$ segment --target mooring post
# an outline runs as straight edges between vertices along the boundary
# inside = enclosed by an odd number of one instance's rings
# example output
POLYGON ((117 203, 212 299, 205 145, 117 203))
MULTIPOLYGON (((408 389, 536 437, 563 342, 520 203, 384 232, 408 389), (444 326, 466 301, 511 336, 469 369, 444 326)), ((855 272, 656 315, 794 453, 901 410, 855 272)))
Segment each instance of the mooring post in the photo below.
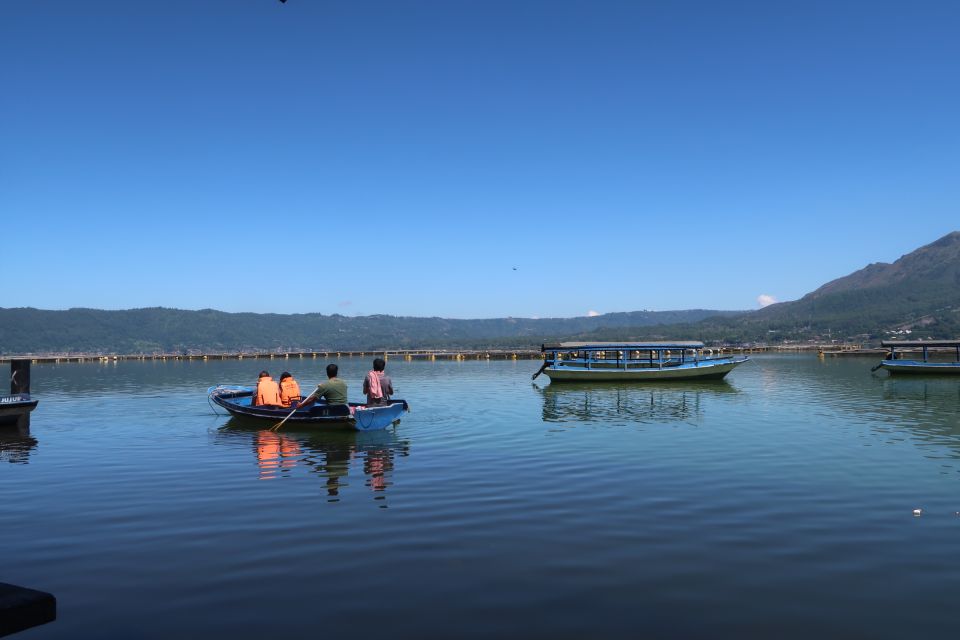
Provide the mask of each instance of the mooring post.
POLYGON ((11 389, 10 393, 13 395, 30 393, 30 369, 31 361, 28 359, 18 359, 16 360, 11 360, 11 377, 10 379, 11 389))

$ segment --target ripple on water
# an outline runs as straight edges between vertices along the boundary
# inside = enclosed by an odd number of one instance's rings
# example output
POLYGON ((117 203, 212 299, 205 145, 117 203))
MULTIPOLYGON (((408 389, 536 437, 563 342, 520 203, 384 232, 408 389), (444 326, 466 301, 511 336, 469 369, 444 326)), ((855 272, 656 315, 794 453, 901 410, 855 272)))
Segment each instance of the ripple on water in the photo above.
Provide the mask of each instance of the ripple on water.
MULTIPOLYGON (((5 550, 5 580, 46 588, 57 594, 61 620, 31 632, 40 637, 165 637, 183 635, 186 619, 192 635, 297 634, 322 622, 325 634, 356 633, 356 619, 401 637, 514 635, 521 628, 526 637, 677 635, 857 635, 904 638, 921 619, 925 633, 951 630, 957 501, 960 397, 956 381, 882 379, 870 375, 868 360, 760 356, 716 384, 562 385, 530 380, 534 362, 393 362, 388 365, 399 393, 412 407, 397 427, 377 434, 319 434, 243 429, 211 413, 203 391, 216 382, 248 382, 264 362, 120 363, 113 365, 38 365, 33 375, 40 402, 29 437, 0 437, 0 473, 5 508, 0 516, 0 538, 5 550), (116 612, 104 623, 102 602, 116 612)), ((324 361, 269 362, 294 372, 306 386, 321 378, 324 361)), ((341 375, 356 390, 370 362, 341 358, 341 375)))

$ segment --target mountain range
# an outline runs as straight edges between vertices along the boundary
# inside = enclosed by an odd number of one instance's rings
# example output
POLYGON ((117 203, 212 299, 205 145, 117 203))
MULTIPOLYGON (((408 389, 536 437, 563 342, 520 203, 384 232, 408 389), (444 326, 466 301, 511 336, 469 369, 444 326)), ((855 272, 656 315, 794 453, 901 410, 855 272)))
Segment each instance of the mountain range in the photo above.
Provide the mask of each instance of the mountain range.
POLYGON ((872 345, 883 339, 931 338, 960 339, 960 232, 951 232, 938 240, 901 257, 893 263, 874 263, 848 275, 829 282, 798 300, 774 304, 753 312, 707 318, 699 322, 670 325, 635 331, 609 327, 581 337, 594 340, 675 339, 686 337, 727 344, 849 341, 872 345))
POLYGON ((860 337, 874 340, 893 336, 935 337, 946 339, 960 337, 960 232, 953 232, 904 256, 892 263, 874 263, 846 276, 827 283, 796 301, 772 305, 743 317, 741 326, 747 332, 764 329, 787 335, 833 335, 837 337, 860 337))
POLYGON ((827 283, 796 301, 778 303, 756 311, 681 310, 612 313, 591 317, 534 319, 512 318, 468 320, 380 315, 356 317, 338 315, 229 313, 208 309, 196 311, 160 308, 112 311, 78 308, 58 311, 29 308, 0 308, 0 351, 1 355, 36 353, 149 353, 285 350, 338 350, 465 347, 529 347, 557 339, 606 340, 698 339, 729 344, 841 340, 876 342, 885 337, 913 337, 960 338, 960 232, 953 232, 890 263, 876 263, 827 283))
POLYGON ((340 315, 227 313, 210 309, 195 311, 161 308, 150 308, 114 311, 78 308, 60 311, 16 308, 0 310, 0 354, 49 353, 175 353, 197 351, 205 352, 330 350, 360 350, 441 347, 522 347, 534 345, 553 336, 576 335, 608 327, 650 327, 659 325, 696 322, 708 317, 738 316, 741 312, 706 310, 614 313, 593 317, 540 319, 510 318, 466 320, 434 317, 402 317, 383 315, 349 317, 340 315))

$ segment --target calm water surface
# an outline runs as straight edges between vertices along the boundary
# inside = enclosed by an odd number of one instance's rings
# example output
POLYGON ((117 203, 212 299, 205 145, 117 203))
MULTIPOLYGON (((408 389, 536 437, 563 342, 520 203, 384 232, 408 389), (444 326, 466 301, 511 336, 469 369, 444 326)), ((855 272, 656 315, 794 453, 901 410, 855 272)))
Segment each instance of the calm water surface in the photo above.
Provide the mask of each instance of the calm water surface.
MULTIPOLYGON (((895 379, 869 373, 873 360, 792 356, 757 357, 717 383, 559 385, 529 378, 539 365, 531 361, 389 362, 388 371, 413 410, 394 429, 374 434, 269 433, 212 413, 204 392, 210 384, 250 382, 261 367, 291 370, 306 387, 321 378, 321 360, 33 365, 34 394, 41 399, 28 434, 0 431, 0 580, 46 590, 58 596, 58 621, 23 633, 22 638, 243 638, 314 635, 416 637, 633 638, 651 635, 693 637, 808 637, 825 634, 870 638, 955 635, 960 565, 960 379, 895 379)), ((341 372, 357 400, 368 360, 342 359, 341 372)))

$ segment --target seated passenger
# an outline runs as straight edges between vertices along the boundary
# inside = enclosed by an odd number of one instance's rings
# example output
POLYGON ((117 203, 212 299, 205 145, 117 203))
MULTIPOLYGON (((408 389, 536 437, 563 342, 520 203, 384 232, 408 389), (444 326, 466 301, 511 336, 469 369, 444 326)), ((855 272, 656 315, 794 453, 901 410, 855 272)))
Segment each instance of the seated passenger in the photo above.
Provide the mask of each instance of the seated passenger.
POLYGON ((260 372, 257 387, 254 393, 252 402, 253 406, 281 406, 280 392, 278 384, 271 378, 269 373, 265 370, 260 372))
POLYGON ((367 397, 367 405, 376 405, 387 404, 390 400, 390 396, 394 393, 391 378, 384 373, 386 361, 380 357, 373 360, 373 369, 366 376, 363 383, 363 392, 367 397))
POLYGON ((338 371, 338 366, 332 363, 327 365, 326 370, 328 378, 327 382, 322 384, 317 385, 316 389, 300 406, 307 406, 313 403, 316 398, 324 398, 328 404, 332 405, 337 404, 347 404, 347 386, 345 382, 337 377, 338 371))
POLYGON ((280 399, 282 407, 290 407, 293 402, 298 402, 301 398, 299 385, 289 372, 283 372, 280 377, 279 385, 280 393, 280 399))

